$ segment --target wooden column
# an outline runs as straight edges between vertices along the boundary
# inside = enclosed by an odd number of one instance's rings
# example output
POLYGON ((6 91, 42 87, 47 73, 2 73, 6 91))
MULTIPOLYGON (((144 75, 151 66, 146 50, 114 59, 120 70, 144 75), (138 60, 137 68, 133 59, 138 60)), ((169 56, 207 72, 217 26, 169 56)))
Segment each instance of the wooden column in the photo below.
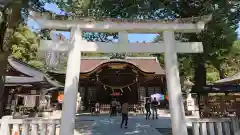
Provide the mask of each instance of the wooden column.
POLYGON ((146 97, 150 96, 149 95, 148 90, 148 85, 146 85, 145 88, 146 93, 146 97))
POLYGON ((164 82, 164 78, 162 77, 160 78, 161 82, 161 86, 160 84, 161 92, 164 96, 166 92, 165 93, 165 88, 164 84, 165 86, 164 82))
POLYGON ((140 83, 135 84, 137 85, 136 87, 137 91, 136 89, 137 99, 138 103, 139 102, 140 98, 140 83))
POLYGON ((137 101, 139 104, 140 96, 140 91, 139 90, 140 86, 139 79, 139 75, 137 73, 136 78, 136 89, 137 101))
MULTIPOLYGON (((10 90, 6 88, 5 88, 4 92, 3 105, 3 109, 7 109, 6 108, 8 104, 9 99, 7 98, 10 98, 9 94, 9 92, 10 90)), ((10 100, 11 100, 12 99, 10 99, 10 100)))
POLYGON ((88 103, 89 105, 88 100, 88 85, 87 82, 84 86, 85 93, 84 91, 85 94, 84 97, 83 101, 84 99, 84 108, 85 106, 84 110, 87 111, 88 109, 88 103))
POLYGON ((101 94, 100 84, 101 85, 97 80, 96 82, 96 93, 95 100, 99 102, 101 94))

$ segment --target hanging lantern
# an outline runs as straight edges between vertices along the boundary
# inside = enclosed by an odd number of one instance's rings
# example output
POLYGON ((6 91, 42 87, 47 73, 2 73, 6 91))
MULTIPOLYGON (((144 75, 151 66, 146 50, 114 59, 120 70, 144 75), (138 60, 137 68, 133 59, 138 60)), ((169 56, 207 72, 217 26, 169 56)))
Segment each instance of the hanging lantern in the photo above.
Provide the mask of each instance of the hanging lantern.
POLYGON ((123 89, 122 88, 120 89, 123 94, 123 89))
POLYGON ((97 73, 96 78, 97 76, 97 82, 99 82, 99 75, 97 73))
POLYGON ((136 76, 136 82, 138 82, 138 73, 136 76))
POLYGON ((129 85, 128 88, 130 92, 131 90, 130 86, 129 85))

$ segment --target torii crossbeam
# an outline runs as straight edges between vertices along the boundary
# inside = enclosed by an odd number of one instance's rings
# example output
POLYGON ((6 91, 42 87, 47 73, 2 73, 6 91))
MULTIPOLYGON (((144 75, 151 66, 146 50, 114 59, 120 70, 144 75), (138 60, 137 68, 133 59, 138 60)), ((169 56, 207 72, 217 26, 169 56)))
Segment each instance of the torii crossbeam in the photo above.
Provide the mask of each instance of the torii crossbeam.
POLYGON ((210 21, 211 16, 186 19, 180 19, 168 22, 164 20, 160 21, 140 20, 112 19, 95 20, 87 18, 68 18, 68 20, 63 20, 64 17, 57 17, 54 15, 42 15, 36 14, 32 17, 39 23, 42 28, 67 30, 71 29, 71 40, 67 42, 58 42, 46 40, 41 41, 41 45, 40 50, 45 51, 53 50, 58 51, 67 51, 69 52, 64 93, 63 109, 61 121, 60 135, 72 135, 73 133, 75 121, 75 112, 79 78, 81 59, 81 52, 101 52, 105 53, 116 52, 143 52, 164 53, 165 69, 167 81, 167 87, 169 98, 171 116, 172 130, 173 135, 187 135, 187 130, 185 120, 185 115, 181 90, 177 57, 177 53, 199 53, 203 52, 202 42, 176 42, 175 39, 174 32, 191 33, 201 32, 204 28, 206 22, 210 21), (92 32, 117 32, 119 35, 119 42, 117 43, 88 42, 83 40, 82 35, 83 31, 92 32), (163 31, 163 42, 157 43, 128 43, 128 33, 158 33, 163 31))

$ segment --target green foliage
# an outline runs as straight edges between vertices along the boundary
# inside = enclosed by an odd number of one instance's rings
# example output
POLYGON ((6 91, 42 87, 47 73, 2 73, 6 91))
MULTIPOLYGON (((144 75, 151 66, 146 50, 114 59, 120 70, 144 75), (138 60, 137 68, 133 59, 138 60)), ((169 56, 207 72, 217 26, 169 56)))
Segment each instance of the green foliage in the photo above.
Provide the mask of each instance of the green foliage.
POLYGON ((240 40, 236 40, 238 41, 235 41, 233 45, 231 50, 231 54, 236 56, 240 56, 240 40))
POLYGON ((208 83, 212 84, 213 83, 218 80, 219 80, 219 73, 217 72, 207 72, 207 76, 206 76, 208 83))
MULTIPOLYGON (((238 17, 240 8, 237 0, 223 1, 225 0, 205 0, 183 1, 176 0, 170 1, 147 0, 143 1, 137 0, 132 1, 126 0, 117 1, 101 0, 76 0, 69 3, 57 3, 59 7, 72 14, 73 15, 101 17, 102 18, 121 18, 162 19, 187 18, 185 17, 199 16, 209 14, 213 14, 213 19, 206 25, 206 29, 200 34, 185 34, 177 33, 177 40, 192 41, 194 42, 199 41, 203 42, 204 50, 204 54, 190 55, 192 54, 183 55, 179 55, 180 67, 181 76, 186 76, 186 79, 192 78, 196 76, 195 78, 202 78, 201 81, 205 80, 201 77, 212 75, 210 74, 206 75, 205 64, 208 68, 211 65, 218 70, 213 72, 218 72, 221 78, 225 75, 232 74, 233 69, 225 68, 230 65, 229 60, 230 55, 234 49, 232 49, 233 42, 236 40, 236 29, 240 18, 238 17)), ((92 41, 110 42, 108 37, 113 36, 116 40, 117 36, 115 33, 89 33, 85 33, 85 39, 92 41)), ((163 63, 163 56, 160 54, 152 54, 159 58, 160 63, 163 63)), ((162 36, 158 36, 155 40, 156 41, 162 40, 162 36)), ((216 80, 217 76, 215 76, 212 80, 216 80)), ((106 54, 97 54, 101 56, 106 54)), ((197 84, 200 81, 195 80, 197 84)), ((85 54, 89 56, 93 54, 85 54)), ((213 82, 210 79, 209 82, 213 82)))
MULTIPOLYGON (((204 50, 204 55, 193 55, 189 54, 185 55, 179 55, 179 62, 180 72, 181 76, 185 76, 185 79, 193 78, 193 74, 197 78, 204 77, 204 74, 206 74, 207 82, 211 83, 212 82, 217 80, 221 77, 232 74, 236 72, 237 67, 232 65, 238 65, 237 60, 233 61, 236 57, 236 55, 232 56, 240 50, 236 49, 237 43, 233 44, 236 39, 236 29, 240 18, 235 16, 239 15, 238 14, 240 9, 239 4, 233 3, 237 1, 223 1, 211 0, 213 1, 205 0, 197 0, 193 1, 169 1, 165 6, 173 12, 173 17, 189 17, 202 15, 209 14, 213 14, 213 19, 206 25, 206 29, 200 34, 176 34, 177 40, 193 41, 194 42, 199 41, 203 42, 204 50), (208 73, 207 74, 203 70, 198 70, 204 68, 204 65, 206 65, 208 73), (214 71, 208 68, 214 68, 214 71), (218 75, 215 74, 218 73, 218 75)), ((155 42, 162 40, 162 36, 160 35, 155 38, 155 42)), ((197 80, 196 83, 200 83, 197 80)))
POLYGON ((12 44, 12 56, 35 67, 41 69, 42 69, 44 65, 37 57, 37 50, 39 42, 38 41, 38 36, 30 30, 27 26, 21 25, 19 25, 14 34, 11 42, 12 44))

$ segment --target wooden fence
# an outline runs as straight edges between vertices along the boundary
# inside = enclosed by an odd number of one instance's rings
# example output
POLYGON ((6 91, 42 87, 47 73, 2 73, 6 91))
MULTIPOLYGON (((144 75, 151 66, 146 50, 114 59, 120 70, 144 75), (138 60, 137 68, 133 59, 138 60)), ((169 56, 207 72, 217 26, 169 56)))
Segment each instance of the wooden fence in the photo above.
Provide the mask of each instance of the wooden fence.
MULTIPOLYGON (((57 135, 59 134, 59 130, 60 120, 58 119, 44 119, 36 118, 28 119, 30 118, 22 119, 12 119, 12 117, 7 116, 0 120, 0 122, 1 127, 0 128, 0 135, 57 135)), ((205 119, 192 118, 188 119, 188 122, 192 123, 192 127, 193 135, 240 135, 240 120, 236 118, 229 118, 209 119, 205 119)))

